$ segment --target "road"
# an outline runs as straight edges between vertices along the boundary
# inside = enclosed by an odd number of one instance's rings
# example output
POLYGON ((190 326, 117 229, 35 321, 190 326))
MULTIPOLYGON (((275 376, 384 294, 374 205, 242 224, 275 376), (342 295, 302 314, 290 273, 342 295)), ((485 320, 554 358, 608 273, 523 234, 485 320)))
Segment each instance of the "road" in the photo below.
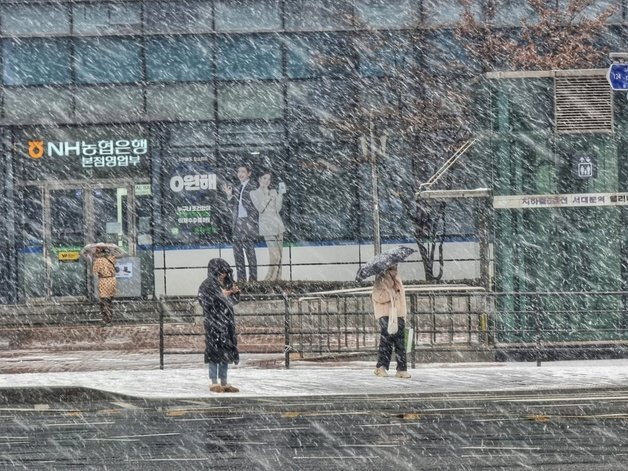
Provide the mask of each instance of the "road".
POLYGON ((394 470, 485 469, 602 470, 625 469, 628 461, 628 389, 605 391, 479 394, 457 394, 445 396, 324 396, 305 398, 223 398, 196 400, 147 401, 83 390, 68 391, 62 396, 47 393, 27 398, 0 393, 0 469, 54 469, 167 470, 216 469, 239 470, 314 470, 325 469, 394 470))

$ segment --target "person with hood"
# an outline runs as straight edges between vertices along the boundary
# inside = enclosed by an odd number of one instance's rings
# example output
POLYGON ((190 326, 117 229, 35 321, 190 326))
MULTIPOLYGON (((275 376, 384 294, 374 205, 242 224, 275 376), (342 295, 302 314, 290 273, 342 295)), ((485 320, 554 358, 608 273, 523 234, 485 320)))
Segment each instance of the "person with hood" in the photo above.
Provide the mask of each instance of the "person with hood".
POLYGON ((397 361, 396 370, 396 378, 408 379, 412 376, 407 372, 406 350, 404 344, 404 331, 407 312, 404 287, 398 272, 397 265, 393 265, 384 272, 377 275, 373 286, 372 297, 375 317, 378 321, 381 334, 375 375, 381 377, 387 377, 394 346, 397 361))
POLYGON ((229 264, 221 258, 213 258, 208 265, 208 276, 199 287, 198 298, 203 309, 205 337, 205 349, 204 358, 209 367, 209 376, 211 383, 209 390, 213 392, 239 392, 238 388, 227 383, 228 363, 238 364, 239 362, 234 311, 233 307, 239 300, 239 287, 233 283, 233 272, 229 264))

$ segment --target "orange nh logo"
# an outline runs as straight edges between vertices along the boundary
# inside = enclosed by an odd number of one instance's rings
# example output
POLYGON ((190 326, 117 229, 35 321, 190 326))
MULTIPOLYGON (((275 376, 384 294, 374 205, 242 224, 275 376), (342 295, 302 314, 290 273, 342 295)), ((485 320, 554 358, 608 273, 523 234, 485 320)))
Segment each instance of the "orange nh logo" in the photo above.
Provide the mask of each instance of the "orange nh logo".
POLYGON ((30 157, 34 159, 38 159, 42 157, 44 153, 44 140, 32 140, 28 142, 28 152, 30 157))

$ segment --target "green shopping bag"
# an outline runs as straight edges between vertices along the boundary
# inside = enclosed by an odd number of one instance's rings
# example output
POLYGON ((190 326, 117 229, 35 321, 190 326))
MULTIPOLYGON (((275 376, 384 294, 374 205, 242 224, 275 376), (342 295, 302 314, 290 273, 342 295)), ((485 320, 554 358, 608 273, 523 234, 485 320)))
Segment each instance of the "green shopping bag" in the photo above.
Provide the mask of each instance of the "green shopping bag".
POLYGON ((412 350, 414 338, 414 333, 412 328, 404 328, 404 344, 406 352, 406 353, 410 353, 412 350))

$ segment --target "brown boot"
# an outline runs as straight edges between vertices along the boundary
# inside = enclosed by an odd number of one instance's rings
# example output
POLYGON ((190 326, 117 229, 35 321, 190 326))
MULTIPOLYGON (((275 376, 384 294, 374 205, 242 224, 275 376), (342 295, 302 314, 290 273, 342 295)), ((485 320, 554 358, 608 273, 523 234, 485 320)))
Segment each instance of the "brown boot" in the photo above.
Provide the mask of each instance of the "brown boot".
POLYGON ((229 384, 222 386, 223 390, 223 392, 230 393, 238 393, 239 391, 240 390, 236 387, 229 384))
POLYGON ((226 392, 224 387, 222 385, 218 384, 213 384, 209 386, 209 391, 212 392, 217 393, 226 392))

